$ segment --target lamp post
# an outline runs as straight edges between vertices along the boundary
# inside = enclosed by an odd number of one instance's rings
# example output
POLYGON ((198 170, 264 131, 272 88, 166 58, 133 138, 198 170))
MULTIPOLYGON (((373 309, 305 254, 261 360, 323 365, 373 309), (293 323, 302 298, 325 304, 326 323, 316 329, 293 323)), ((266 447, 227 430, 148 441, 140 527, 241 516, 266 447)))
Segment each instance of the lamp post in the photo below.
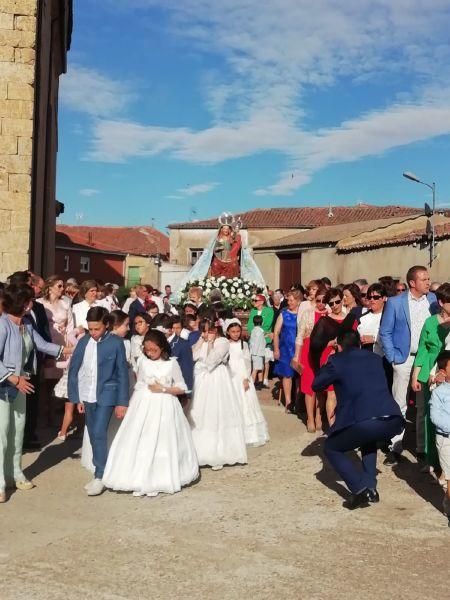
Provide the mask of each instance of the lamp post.
MULTIPOLYGON (((436 187, 434 182, 430 184, 421 180, 414 174, 410 172, 404 172, 403 175, 406 178, 412 181, 423 185, 431 189, 432 193, 432 203, 431 216, 435 215, 435 203, 436 197, 435 189, 436 187)), ((430 251, 429 266, 431 267, 433 263, 434 258, 435 234, 435 230, 434 223, 431 222, 431 236, 430 251)), ((429 214, 426 216, 430 216, 429 214)))

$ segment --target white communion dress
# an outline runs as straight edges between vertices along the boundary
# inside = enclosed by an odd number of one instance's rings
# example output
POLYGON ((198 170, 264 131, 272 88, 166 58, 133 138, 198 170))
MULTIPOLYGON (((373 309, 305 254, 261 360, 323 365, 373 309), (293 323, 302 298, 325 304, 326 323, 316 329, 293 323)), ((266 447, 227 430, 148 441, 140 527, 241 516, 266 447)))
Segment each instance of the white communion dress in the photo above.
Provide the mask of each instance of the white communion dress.
POLYGON ((247 457, 242 416, 237 395, 232 382, 228 364, 230 342, 224 338, 217 338, 212 346, 200 339, 193 348, 195 362, 193 399, 189 414, 193 438, 200 465, 208 465, 212 467, 219 467, 224 465, 243 464, 247 463, 247 457))
POLYGON ((152 393, 148 386, 158 382, 164 387, 174 387, 187 390, 177 359, 164 360, 160 359, 154 361, 142 355, 137 366, 137 382, 127 411, 110 449, 103 479, 103 483, 109 488, 119 491, 133 491, 137 495, 155 496, 159 493, 171 494, 180 491, 182 487, 196 480, 199 474, 199 467, 190 428, 177 397, 166 393, 152 393))
POLYGON ((251 358, 248 343, 239 341, 235 342, 231 341, 229 363, 233 384, 239 401, 244 423, 244 435, 246 444, 252 446, 260 446, 268 442, 270 438, 268 432, 267 424, 261 409, 255 388, 251 376, 251 358), (248 380, 249 384, 247 392, 244 387, 244 380, 248 380))

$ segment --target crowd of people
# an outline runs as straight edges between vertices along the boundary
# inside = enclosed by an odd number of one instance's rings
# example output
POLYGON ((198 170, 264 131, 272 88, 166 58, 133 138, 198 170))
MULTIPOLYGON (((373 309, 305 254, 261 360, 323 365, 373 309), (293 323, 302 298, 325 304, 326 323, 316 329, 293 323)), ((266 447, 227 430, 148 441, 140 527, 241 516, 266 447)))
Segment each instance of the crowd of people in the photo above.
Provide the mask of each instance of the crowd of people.
POLYGON ((377 446, 385 445, 384 465, 395 466, 402 460, 405 420, 412 411, 416 430, 415 453, 422 470, 432 473, 445 491, 444 510, 450 512, 450 283, 431 283, 426 267, 416 265, 408 271, 404 283, 387 276, 371 283, 364 279, 334 286, 327 277, 310 281, 307 286, 255 294, 247 323, 240 322, 223 303, 219 290, 206 301, 201 288, 191 287, 187 301, 181 306, 175 305, 170 285, 162 293, 149 285, 136 285, 122 303, 117 296, 117 286, 94 280, 78 282, 54 276, 45 279, 27 271, 14 273, 1 289, 0 344, 0 502, 5 502, 8 485, 24 491, 35 485, 24 477, 21 465, 22 449, 40 450, 37 434, 38 417, 52 427, 59 418, 57 438, 63 442, 85 423, 81 463, 94 474, 86 489, 88 495, 100 495, 105 488, 132 492, 137 496, 173 493, 198 479, 200 466, 220 470, 224 465, 247 464, 247 445, 264 445, 270 438, 256 392, 271 388, 275 399, 289 413, 305 412, 308 433, 326 432, 325 455, 350 489, 349 509, 379 501, 376 483, 377 446), (359 467, 346 456, 347 451, 359 448, 363 457, 359 467))

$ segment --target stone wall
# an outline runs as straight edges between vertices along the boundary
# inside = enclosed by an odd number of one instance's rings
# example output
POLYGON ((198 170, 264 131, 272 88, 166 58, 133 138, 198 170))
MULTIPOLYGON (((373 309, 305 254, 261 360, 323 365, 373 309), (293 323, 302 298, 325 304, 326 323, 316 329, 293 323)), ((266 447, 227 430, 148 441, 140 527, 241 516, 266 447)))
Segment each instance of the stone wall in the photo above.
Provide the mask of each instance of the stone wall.
POLYGON ((14 271, 28 268, 29 258, 31 200, 31 177, 35 67, 36 15, 37 0, 0 0, 0 281, 4 281, 6 277, 14 271))

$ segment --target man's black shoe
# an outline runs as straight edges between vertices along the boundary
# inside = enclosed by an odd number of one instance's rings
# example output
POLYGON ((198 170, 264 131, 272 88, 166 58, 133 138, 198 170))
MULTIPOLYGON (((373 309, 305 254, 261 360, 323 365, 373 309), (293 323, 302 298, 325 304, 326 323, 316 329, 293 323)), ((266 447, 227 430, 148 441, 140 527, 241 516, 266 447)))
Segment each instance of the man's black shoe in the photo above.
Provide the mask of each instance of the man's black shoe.
POLYGON ((378 491, 375 489, 369 489, 367 490, 369 502, 372 503, 377 503, 380 501, 380 497, 378 491))
POLYGON ((259 382, 255 383, 255 388, 258 392, 259 391, 263 389, 263 385, 262 382, 259 382))
POLYGON ((394 466, 398 464, 400 462, 401 458, 401 454, 393 451, 389 451, 386 457, 383 462, 384 465, 389 466, 394 466))
POLYGON ((347 500, 343 504, 344 507, 350 510, 355 510, 353 509, 359 508, 368 507, 370 502, 369 497, 369 491, 366 489, 358 493, 353 495, 347 500))

